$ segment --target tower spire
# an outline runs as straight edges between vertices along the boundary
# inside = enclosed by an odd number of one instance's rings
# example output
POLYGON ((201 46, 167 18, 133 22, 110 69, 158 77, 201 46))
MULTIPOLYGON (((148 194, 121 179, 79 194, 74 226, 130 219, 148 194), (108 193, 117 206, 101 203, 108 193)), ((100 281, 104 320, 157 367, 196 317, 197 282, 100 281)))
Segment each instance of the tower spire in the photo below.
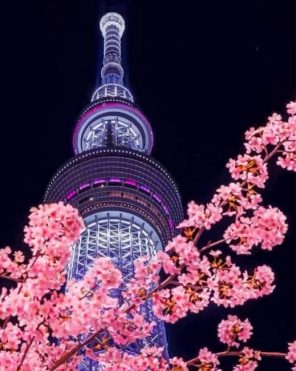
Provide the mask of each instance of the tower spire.
POLYGON ((115 13, 108 13, 101 18, 100 25, 100 29, 104 39, 104 51, 103 66, 101 72, 102 84, 110 84, 114 83, 118 84, 123 85, 123 79, 124 71, 121 65, 121 38, 125 29, 125 23, 123 18, 119 14, 115 13))
POLYGON ((121 62, 121 38, 125 29, 125 22, 120 14, 113 12, 109 12, 102 17, 100 23, 100 30, 104 39, 104 49, 103 66, 101 70, 101 84, 95 91, 92 97, 92 101, 105 97, 119 97, 124 98, 130 101, 134 101, 132 95, 128 89, 124 86, 123 81, 124 71, 121 62))

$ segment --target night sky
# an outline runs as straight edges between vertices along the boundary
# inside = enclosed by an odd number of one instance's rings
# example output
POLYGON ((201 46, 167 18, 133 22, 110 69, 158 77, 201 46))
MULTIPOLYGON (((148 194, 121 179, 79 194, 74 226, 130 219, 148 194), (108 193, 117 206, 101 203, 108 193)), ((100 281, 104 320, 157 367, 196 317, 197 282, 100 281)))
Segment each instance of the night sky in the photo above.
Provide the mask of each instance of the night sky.
MULTIPOLYGON (((274 111, 283 112, 286 103, 295 97, 295 72, 296 52, 295 5, 293 0, 203 1, 139 1, 61 0, 23 1, 1 2, 1 88, 2 92, 0 161, 1 171, 1 211, 0 246, 9 245, 22 248, 22 231, 29 208, 41 202, 47 184, 57 168, 73 155, 71 141, 75 120, 84 106, 88 104, 99 73, 102 42, 98 30, 99 17, 109 10, 119 11, 124 17, 127 25, 123 40, 126 83, 131 89, 139 106, 151 122, 155 137, 155 145, 152 155, 170 171, 179 186, 185 204, 192 199, 200 203, 208 202, 217 186, 229 181, 225 163, 242 151, 243 133, 249 126, 262 124, 268 115, 274 111)), ((216 325, 228 313, 236 313, 249 318, 256 328, 250 346, 272 351, 286 351, 286 341, 292 341, 296 336, 295 311, 296 272, 295 235, 296 187, 295 176, 272 165, 272 177, 264 194, 266 204, 277 206, 287 215, 290 227, 285 243, 271 252, 257 252, 254 256, 238 259, 243 266, 249 268, 259 264, 271 264, 277 276, 277 288, 272 296, 247 303, 244 307, 228 311, 212 306, 200 314, 181 321, 167 331, 171 355, 193 357, 199 347, 208 346, 217 352, 224 348, 217 342, 216 325)), ((260 370, 276 371, 289 370, 289 366, 283 361, 264 361, 260 370)))

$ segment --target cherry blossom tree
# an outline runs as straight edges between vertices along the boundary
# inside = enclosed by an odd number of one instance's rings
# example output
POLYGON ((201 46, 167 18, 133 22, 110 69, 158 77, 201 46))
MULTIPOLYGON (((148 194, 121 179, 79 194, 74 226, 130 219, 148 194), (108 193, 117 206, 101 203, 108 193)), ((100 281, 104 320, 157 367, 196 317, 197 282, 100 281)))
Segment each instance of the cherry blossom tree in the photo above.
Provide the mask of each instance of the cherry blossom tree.
POLYGON ((168 323, 174 323, 192 313, 197 314, 205 310, 211 302, 220 307, 234 308, 252 300, 271 294, 275 287, 275 275, 268 265, 260 265, 249 271, 242 269, 237 262, 237 256, 253 254, 258 249, 269 251, 282 243, 288 228, 286 218, 282 211, 270 205, 264 205, 260 192, 266 185, 269 176, 268 163, 274 160, 281 168, 296 172, 296 101, 287 104, 287 120, 276 114, 271 115, 264 126, 249 129, 245 134, 245 152, 226 164, 232 179, 229 184, 220 186, 206 205, 198 205, 193 201, 189 203, 187 212, 188 216, 179 226, 180 233, 152 261, 143 256, 134 262, 134 276, 127 284, 123 284, 121 273, 109 258, 98 258, 81 281, 66 280, 66 271, 71 251, 71 246, 84 228, 83 222, 76 209, 63 203, 44 205, 31 209, 28 225, 25 229, 25 242, 29 245, 31 257, 27 258, 22 252, 6 247, 0 250, 0 277, 10 283, 9 287, 2 287, 0 297, 0 364, 2 370, 74 370, 85 355, 97 360, 103 368, 110 370, 166 370, 183 371, 191 369, 202 371, 219 371, 222 357, 231 357, 234 362, 234 371, 254 371, 263 357, 282 358, 291 364, 292 370, 296 370, 296 341, 285 339, 289 342, 284 352, 273 352, 248 347, 247 343, 253 333, 253 326, 248 319, 230 315, 218 324, 217 335, 226 350, 218 352, 204 347, 191 359, 174 358, 168 359, 164 357, 162 348, 144 347, 137 356, 124 352, 121 347, 147 337, 151 334, 155 323, 146 321, 141 307, 148 299, 152 304, 155 316, 168 323), (220 238, 214 242, 211 235, 215 228, 220 232, 220 238), (119 301, 118 291, 123 299, 119 301))

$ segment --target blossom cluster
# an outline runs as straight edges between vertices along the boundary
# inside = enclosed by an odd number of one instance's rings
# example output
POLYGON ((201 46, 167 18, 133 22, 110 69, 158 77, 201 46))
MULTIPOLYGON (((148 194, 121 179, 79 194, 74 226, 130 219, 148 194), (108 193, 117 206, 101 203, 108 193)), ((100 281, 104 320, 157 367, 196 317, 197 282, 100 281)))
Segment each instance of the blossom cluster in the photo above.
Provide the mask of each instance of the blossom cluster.
POLYGON ((260 188, 264 188, 265 183, 268 178, 267 166, 263 159, 259 156, 251 156, 247 154, 242 155, 238 155, 236 160, 232 159, 231 158, 226 166, 228 168, 232 178, 235 180, 240 180, 245 181, 250 184, 252 184, 260 188))
MULTIPOLYGON (((38 208, 33 208, 29 217, 29 224, 25 229, 25 239, 31 248, 32 256, 26 264, 22 253, 17 252, 12 255, 10 247, 1 250, 0 272, 2 276, 15 282, 16 286, 9 289, 2 288, 0 298, 0 319, 2 323, 2 328, 0 334, 1 341, 0 362, 5 369, 16 369, 17 365, 22 366, 22 370, 41 369, 45 364, 50 365, 52 355, 60 356, 62 352, 72 346, 73 342, 61 343, 61 347, 57 347, 53 344, 49 344, 50 334, 56 326, 60 332, 64 321, 63 312, 59 312, 59 306, 64 296, 56 292, 66 283, 65 267, 69 259, 71 245, 78 237, 83 227, 83 223, 76 209, 60 204, 43 205, 38 208), (46 362, 41 354, 48 354, 46 362)), ((69 328, 64 329, 69 338, 69 328)), ((70 363, 74 365, 75 361, 74 357, 70 363)), ((80 299, 75 296, 76 302, 80 299)), ((80 321, 79 317, 75 320, 80 321)))
POLYGON ((265 250, 271 250, 274 246, 282 244, 287 230, 286 216, 278 209, 270 206, 267 208, 261 206, 256 209, 251 217, 244 217, 242 216, 236 219, 225 231, 223 237, 225 238, 231 249, 235 251, 239 254, 250 254, 253 247, 257 245, 261 245, 261 248, 265 250))
POLYGON ((269 117, 268 121, 264 127, 252 128, 246 132, 245 136, 247 141, 246 140, 245 146, 248 154, 253 152, 260 154, 267 151, 268 147, 276 146, 280 154, 277 161, 278 165, 288 170, 296 171, 296 102, 290 102, 287 106, 287 113, 289 117, 287 121, 283 120, 282 116, 278 114, 274 114, 269 117))
POLYGON ((234 367, 233 371, 254 371, 258 366, 258 361, 262 360, 261 359, 260 351, 256 351, 248 347, 244 347, 241 352, 239 358, 239 364, 234 367))
POLYGON ((267 163, 272 157, 276 157, 277 164, 286 169, 296 171, 296 119, 295 108, 296 102, 290 102, 287 106, 288 119, 284 121, 280 115, 274 114, 270 116, 265 126, 249 129, 245 134, 246 141, 245 145, 247 153, 241 154, 235 159, 230 159, 227 165, 231 176, 236 181, 219 187, 210 202, 205 205, 197 204, 193 201, 189 202, 187 211, 188 217, 178 227, 183 228, 192 228, 196 231, 209 230, 225 216, 235 216, 235 221, 227 231, 225 238, 229 241, 236 237, 237 241, 229 247, 241 254, 249 254, 252 246, 260 244, 262 248, 270 250, 274 246, 282 243, 287 228, 283 214, 276 208, 270 207, 256 211, 262 202, 262 197, 257 189, 264 188, 268 177, 268 170, 267 163), (270 224, 266 223, 256 227, 256 233, 249 227, 261 216, 263 221, 269 213, 269 219, 273 219, 270 224), (265 209, 265 215, 259 215, 265 209))
MULTIPOLYGON (((29 224, 25 229, 25 238, 32 250, 32 258, 26 263, 23 255, 19 252, 12 254, 11 249, 7 248, 1 250, 1 275, 13 280, 17 286, 9 289, 2 288, 0 298, 0 319, 2 320, 0 362, 7 369, 13 369, 22 363, 22 370, 30 369, 41 370, 44 365, 50 366, 66 351, 73 347, 73 339, 81 334, 91 332, 93 328, 106 328, 113 320, 114 328, 119 327, 117 332, 120 336, 123 320, 114 321, 118 314, 113 311, 118 305, 118 300, 109 295, 110 290, 120 287, 122 279, 120 271, 116 268, 109 258, 101 258, 94 261, 93 267, 80 282, 68 280, 66 294, 59 291, 65 283, 66 277, 65 271, 71 250, 71 245, 79 236, 83 227, 83 223, 76 210, 72 206, 60 204, 43 205, 38 208, 32 208, 29 220, 29 224), (54 337, 60 341, 59 347, 49 343, 49 339, 54 337), (22 362, 22 356, 26 351, 26 357, 22 362), (104 310, 104 316, 100 315, 104 310), (46 353, 47 357, 42 356, 46 353)), ((70 364, 74 365, 79 361, 79 357, 73 357, 70 364)))
MULTIPOLYGON (((153 266, 162 264, 162 268, 168 275, 167 284, 155 291, 151 292, 154 313, 159 318, 167 322, 174 323, 185 316, 190 312, 197 313, 205 309, 211 301, 217 304, 226 307, 233 307, 244 304, 248 299, 256 299, 263 296, 268 295, 274 290, 274 274, 269 266, 264 265, 256 267, 251 274, 242 270, 233 262, 229 256, 225 258, 220 257, 219 254, 213 253, 214 256, 201 256, 200 252, 196 249, 192 241, 188 241, 185 237, 177 236, 168 245, 165 252, 158 253, 156 259, 152 262, 153 266)), ((147 298, 149 290, 141 281, 133 281, 127 285, 126 297, 129 301, 129 294, 133 294, 133 301, 136 295, 139 303, 147 298)), ((147 261, 146 269, 151 264, 147 261)))
POLYGON ((218 327, 218 336, 221 342, 228 345, 230 347, 239 347, 240 342, 245 342, 251 337, 252 333, 252 326, 248 319, 242 321, 236 316, 232 315, 228 315, 227 319, 221 321, 218 327))
POLYGON ((286 359, 293 365, 292 370, 295 371, 296 371, 296 340, 293 342, 289 343, 288 348, 288 352, 286 356, 286 359))
MULTIPOLYGON (((73 243, 79 236, 83 228, 83 223, 76 209, 60 203, 58 204, 42 205, 31 210, 29 224, 25 229, 25 240, 31 248, 32 257, 26 265, 22 253, 13 254, 10 248, 2 249, 0 271, 3 276, 13 280, 16 286, 9 289, 3 288, 0 297, 0 319, 2 319, 0 361, 1 366, 11 370, 21 366, 21 370, 43 370, 51 367, 77 344, 76 340, 83 339, 95 329, 98 335, 105 332, 113 345, 125 345, 150 336, 154 326, 153 322, 148 323, 137 306, 131 311, 127 311, 124 305, 120 305, 118 296, 113 295, 114 290, 119 290, 122 286, 122 275, 110 258, 104 257, 95 259, 91 268, 79 282, 73 279, 67 281, 67 288, 65 292, 60 291, 66 281, 66 268, 73 243), (19 274, 14 273, 16 266, 19 274)), ((136 278, 147 286, 148 273, 144 270, 152 268, 137 261, 136 278)), ((74 369, 84 355, 80 352, 67 361, 67 366, 61 366, 60 369, 74 369)), ((157 275, 152 265, 153 277, 157 275)))
POLYGON ((178 227, 180 228, 187 227, 194 227, 198 229, 204 228, 207 229, 211 229, 212 225, 217 223, 222 219, 222 215, 223 209, 218 205, 212 203, 208 203, 206 206, 197 204, 192 200, 188 205, 187 213, 189 218, 180 223, 178 227))
POLYGON ((262 201, 261 195, 255 190, 254 186, 249 184, 244 186, 237 182, 232 182, 228 185, 221 185, 216 191, 213 197, 212 202, 216 206, 220 205, 224 205, 223 211, 223 215, 230 216, 239 216, 243 215, 246 211, 251 210, 255 210, 262 201))
POLYGON ((205 347, 205 348, 200 349, 198 354, 197 361, 197 369, 200 371, 206 370, 213 371, 221 371, 221 370, 217 368, 220 363, 217 356, 213 353, 208 350, 209 349, 205 347))

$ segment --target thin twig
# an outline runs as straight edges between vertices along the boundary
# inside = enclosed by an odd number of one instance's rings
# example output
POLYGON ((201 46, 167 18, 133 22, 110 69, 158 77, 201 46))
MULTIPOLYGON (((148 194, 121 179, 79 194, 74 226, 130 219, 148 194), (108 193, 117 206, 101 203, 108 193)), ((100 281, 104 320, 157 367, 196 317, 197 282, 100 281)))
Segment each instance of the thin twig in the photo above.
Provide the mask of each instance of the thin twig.
POLYGON ((50 371, 52 371, 56 369, 70 358, 82 348, 92 341, 95 337, 99 335, 102 330, 103 329, 100 329, 87 338, 84 342, 80 343, 74 347, 55 363, 51 369, 50 367, 50 371))
POLYGON ((198 250, 201 252, 203 252, 214 247, 223 243, 226 242, 226 239, 223 239, 219 240, 210 244, 206 245, 200 249, 198 250))
POLYGON ((22 365, 29 350, 35 338, 35 336, 33 336, 30 341, 31 342, 27 343, 27 346, 24 352, 21 360, 19 365, 18 365, 16 370, 18 371, 20 370, 22 365))
POLYGON ((281 143, 278 143, 272 151, 267 155, 266 156, 263 161, 264 163, 268 161, 270 158, 274 156, 280 147, 283 143, 284 142, 279 142, 281 143))
POLYGON ((202 227, 197 234, 193 240, 194 244, 196 245, 202 234, 205 229, 206 228, 202 227))

